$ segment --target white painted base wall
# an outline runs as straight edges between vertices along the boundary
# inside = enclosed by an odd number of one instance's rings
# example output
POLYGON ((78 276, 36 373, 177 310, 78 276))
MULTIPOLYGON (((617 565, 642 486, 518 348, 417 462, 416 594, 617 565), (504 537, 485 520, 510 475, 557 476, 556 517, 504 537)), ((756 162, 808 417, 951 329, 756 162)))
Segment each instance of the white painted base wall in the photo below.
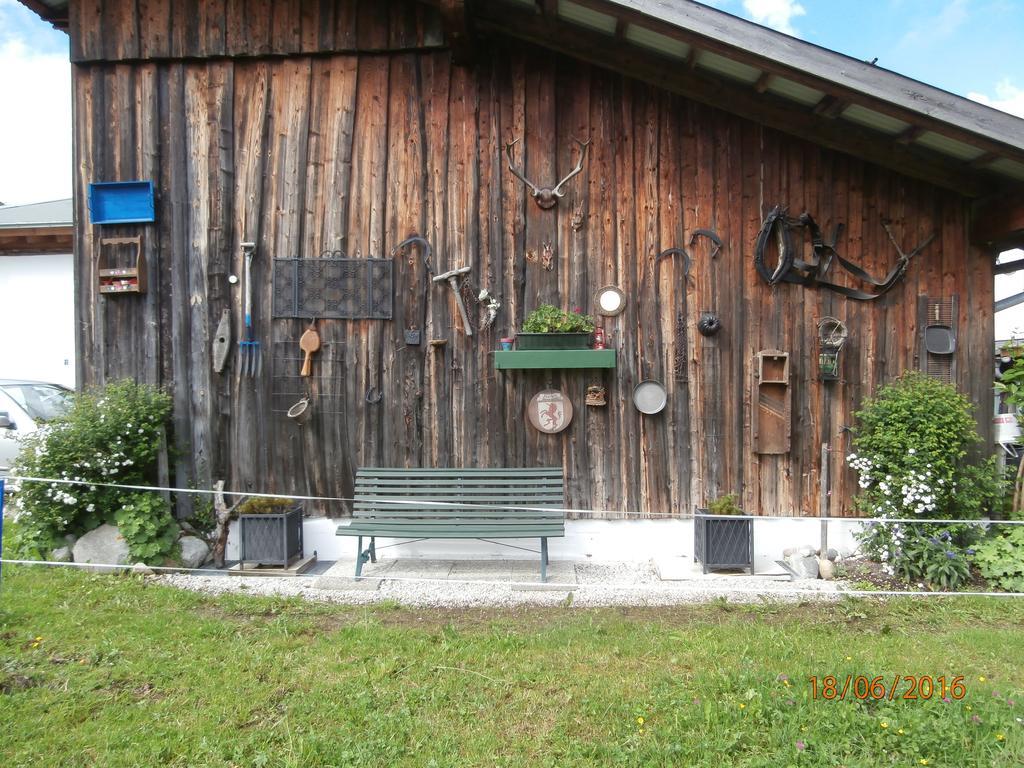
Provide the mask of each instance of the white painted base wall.
MULTIPOLYGON (((655 558, 693 557, 693 520, 600 521, 596 520, 566 521, 566 537, 549 539, 549 556, 552 560, 645 561, 655 558)), ((755 572, 760 573, 781 573, 776 563, 785 547, 808 545, 818 548, 820 541, 820 521, 816 519, 794 520, 764 517, 754 520, 755 572)), ((377 538, 378 556, 431 559, 538 559, 537 554, 474 540, 428 540, 384 550, 394 540, 377 538)), ((309 555, 316 551, 319 560, 355 559, 357 538, 334 535, 338 525, 348 521, 325 518, 312 518, 303 521, 304 553, 309 555)), ((863 525, 855 520, 833 519, 828 522, 828 545, 846 556, 857 550, 853 534, 863 525)), ((238 559, 237 523, 233 521, 227 549, 227 559, 238 559)), ((536 550, 540 547, 537 539, 505 540, 510 544, 536 550)))
POLYGON ((0 378, 36 380, 60 384, 74 389, 76 381, 73 260, 70 254, 0 256, 0 378))

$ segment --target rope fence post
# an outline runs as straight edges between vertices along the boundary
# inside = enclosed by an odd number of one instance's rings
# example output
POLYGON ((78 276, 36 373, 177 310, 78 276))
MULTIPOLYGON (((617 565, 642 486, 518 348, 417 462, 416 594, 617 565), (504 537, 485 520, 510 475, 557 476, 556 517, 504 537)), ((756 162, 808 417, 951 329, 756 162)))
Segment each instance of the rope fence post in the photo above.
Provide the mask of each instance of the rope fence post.
POLYGON ((5 485, 5 480, 0 477, 0 585, 2 585, 3 550, 3 525, 4 507, 5 485))

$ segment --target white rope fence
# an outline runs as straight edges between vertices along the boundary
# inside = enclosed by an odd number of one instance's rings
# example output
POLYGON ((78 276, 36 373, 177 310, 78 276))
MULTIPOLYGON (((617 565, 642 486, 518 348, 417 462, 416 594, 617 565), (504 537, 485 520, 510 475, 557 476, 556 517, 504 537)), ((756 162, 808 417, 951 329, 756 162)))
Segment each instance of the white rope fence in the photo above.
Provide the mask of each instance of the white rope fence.
MULTIPOLYGON (((692 594, 709 598, 722 591, 730 596, 743 595, 766 597, 812 596, 821 599, 844 596, 857 597, 931 597, 949 598, 968 597, 1023 598, 1024 593, 981 591, 936 592, 925 590, 898 590, 890 589, 866 590, 845 588, 811 589, 790 586, 796 582, 780 581, 786 574, 764 574, 765 587, 731 586, 721 581, 700 579, 684 582, 645 583, 545 582, 545 591, 585 592, 591 590, 655 594, 662 597, 692 594), (772 589, 770 584, 784 584, 786 588, 772 589)), ((10 476, 8 482, 114 488, 131 491, 215 496, 220 493, 226 496, 348 503, 357 501, 353 498, 269 493, 260 491, 218 491, 202 489, 110 483, 71 479, 10 476)), ((431 501, 431 506, 456 509, 478 509, 559 512, 581 519, 612 520, 693 520, 693 514, 648 513, 644 514, 615 510, 594 510, 431 501)), ((792 515, 765 516, 747 515, 728 515, 732 519, 749 519, 766 522, 773 521, 833 522, 856 524, 989 525, 1024 525, 1024 520, 819 517, 792 515)), ((0 558, 1 565, 40 566, 126 573, 189 574, 213 578, 227 578, 225 571, 169 566, 136 566, 121 564, 86 563, 0 558)), ((525 588, 537 588, 537 581, 488 580, 390 576, 365 574, 363 580, 403 584, 421 584, 525 588)), ((399 498, 391 499, 375 499, 374 504, 421 505, 422 501, 399 498)), ((322 574, 287 578, 291 583, 304 578, 308 584, 322 574)), ((244 583, 246 576, 231 576, 232 583, 244 583)), ((267 576, 255 576, 250 578, 265 580, 267 576)))
MULTIPOLYGON (((475 509, 556 512, 577 517, 604 520, 622 519, 631 521, 661 519, 672 520, 689 520, 694 518, 693 514, 683 513, 679 514, 654 512, 648 513, 629 512, 621 510, 594 510, 540 506, 492 504, 476 504, 460 502, 449 502, 430 500, 431 507, 458 509, 475 509)), ((887 518, 867 517, 824 517, 793 515, 728 515, 732 519, 749 519, 761 521, 833 521, 863 524, 871 523, 884 524, 957 524, 986 526, 991 525, 1024 525, 1024 520, 887 518)), ((141 485, 132 485, 57 478, 43 478, 24 476, 10 476, 10 481, 94 487, 106 487, 145 492, 162 492, 178 494, 217 495, 218 491, 211 490, 141 485)), ((299 495, 272 493, 257 491, 225 491, 219 492, 226 496, 282 499, 298 501, 353 503, 357 499, 344 497, 299 495)), ((374 497, 373 504, 422 506, 423 501, 402 498, 386 499, 374 497)))

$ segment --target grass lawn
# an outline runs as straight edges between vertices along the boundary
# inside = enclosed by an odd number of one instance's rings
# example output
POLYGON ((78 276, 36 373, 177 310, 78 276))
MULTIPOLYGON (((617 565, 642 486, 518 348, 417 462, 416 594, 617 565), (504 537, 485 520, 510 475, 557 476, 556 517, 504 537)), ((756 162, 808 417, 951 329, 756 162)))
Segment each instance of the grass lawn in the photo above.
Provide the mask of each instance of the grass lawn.
POLYGON ((1024 762, 1024 601, 953 598, 848 601, 833 605, 715 605, 659 609, 543 609, 440 611, 388 605, 356 608, 242 596, 212 598, 167 588, 130 576, 96 576, 73 571, 6 567, 0 597, 0 766, 203 766, 594 766, 1012 766, 1024 762), (910 684, 902 681, 895 701, 858 701, 851 686, 844 701, 822 699, 825 675, 883 677, 887 688, 895 675, 963 677, 963 699, 901 700, 910 684), (810 677, 819 679, 816 699, 810 677))

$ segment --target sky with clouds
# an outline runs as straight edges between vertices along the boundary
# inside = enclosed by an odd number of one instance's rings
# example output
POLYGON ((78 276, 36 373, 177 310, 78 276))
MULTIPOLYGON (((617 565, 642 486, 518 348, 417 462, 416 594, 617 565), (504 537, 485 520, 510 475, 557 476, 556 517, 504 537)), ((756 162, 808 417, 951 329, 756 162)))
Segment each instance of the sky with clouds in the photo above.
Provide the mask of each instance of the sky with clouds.
MULTIPOLYGON (((1019 54, 1024 35, 1024 0, 707 0, 710 5, 814 43, 867 61, 878 57, 877 65, 1024 117, 1024 58, 1019 54)), ((0 103, 5 107, 0 122, 0 201, 10 204, 57 199, 71 195, 71 102, 67 36, 49 26, 15 0, 0 0, 0 103)))

